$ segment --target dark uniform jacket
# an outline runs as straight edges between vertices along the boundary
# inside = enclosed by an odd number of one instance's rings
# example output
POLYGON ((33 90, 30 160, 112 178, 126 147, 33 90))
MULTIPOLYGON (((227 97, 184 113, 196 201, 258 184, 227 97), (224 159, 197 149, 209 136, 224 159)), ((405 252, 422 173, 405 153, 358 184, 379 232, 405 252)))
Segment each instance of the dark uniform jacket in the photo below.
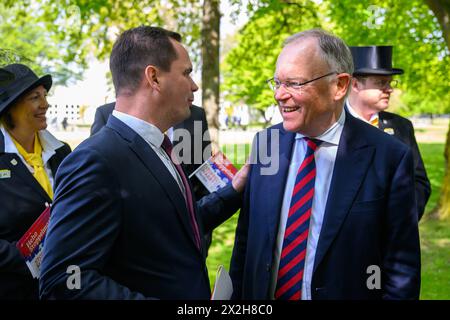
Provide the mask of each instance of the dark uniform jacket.
POLYGON ((418 210, 419 218, 420 219, 425 211, 425 207, 431 193, 431 187, 417 143, 415 138, 413 125, 409 120, 398 115, 388 112, 379 112, 379 125, 380 129, 394 136, 407 145, 412 148, 415 172, 415 181, 416 201, 418 210))
MULTIPOLYGON (((0 249, 0 299, 38 299, 38 281, 33 279, 31 273, 25 263, 24 259, 15 246, 17 242, 45 209, 45 203, 51 203, 49 196, 30 172, 17 153, 5 153, 4 135, 0 132, 0 249)), ((48 161, 54 178, 61 161, 70 153, 70 148, 67 144, 57 149, 54 155, 48 161)))

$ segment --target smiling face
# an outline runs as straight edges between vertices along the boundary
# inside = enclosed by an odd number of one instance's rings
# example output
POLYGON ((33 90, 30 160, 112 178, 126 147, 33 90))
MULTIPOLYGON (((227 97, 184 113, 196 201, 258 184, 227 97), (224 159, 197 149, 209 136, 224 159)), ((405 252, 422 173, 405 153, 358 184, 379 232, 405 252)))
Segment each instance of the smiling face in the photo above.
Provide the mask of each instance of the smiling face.
POLYGON ((41 85, 24 94, 9 110, 14 128, 20 128, 20 130, 25 130, 29 132, 36 132, 47 128, 46 113, 48 109, 48 103, 46 98, 47 94, 47 90, 41 85))
MULTIPOLYGON (((298 132, 308 136, 313 137, 320 135, 336 122, 342 111, 342 105, 339 105, 338 100, 343 97, 337 97, 336 75, 329 76, 307 84, 296 90, 288 89, 282 85, 275 91, 274 98, 278 103, 281 114, 283 118, 283 125, 286 130, 293 132, 298 132)), ((316 38, 308 38, 287 45, 283 49, 278 58, 274 77, 280 81, 285 82, 294 79, 304 82, 332 72, 326 62, 321 56, 316 38)))

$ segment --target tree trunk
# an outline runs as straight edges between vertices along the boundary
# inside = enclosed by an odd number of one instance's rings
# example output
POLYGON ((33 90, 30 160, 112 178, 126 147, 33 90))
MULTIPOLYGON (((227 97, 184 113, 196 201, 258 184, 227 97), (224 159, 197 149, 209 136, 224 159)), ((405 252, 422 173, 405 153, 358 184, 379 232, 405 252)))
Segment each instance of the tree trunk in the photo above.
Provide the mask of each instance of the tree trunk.
MULTIPOLYGON (((445 150, 444 152, 446 168, 443 182, 438 211, 440 219, 446 219, 450 218, 450 122, 447 136, 445 150)), ((433 12, 437 19, 441 27, 443 34, 445 40, 448 48, 450 51, 450 2, 447 0, 425 0, 425 2, 433 12)))
POLYGON ((448 131, 446 143, 444 157, 445 155, 445 159, 446 169, 443 184, 441 192, 441 196, 439 204, 439 219, 450 219, 450 122, 448 131))
POLYGON ((206 113, 213 152, 219 150, 219 123, 218 119, 219 111, 219 93, 220 79, 219 60, 220 38, 220 0, 204 0, 203 8, 202 29, 202 90, 202 103, 206 113))

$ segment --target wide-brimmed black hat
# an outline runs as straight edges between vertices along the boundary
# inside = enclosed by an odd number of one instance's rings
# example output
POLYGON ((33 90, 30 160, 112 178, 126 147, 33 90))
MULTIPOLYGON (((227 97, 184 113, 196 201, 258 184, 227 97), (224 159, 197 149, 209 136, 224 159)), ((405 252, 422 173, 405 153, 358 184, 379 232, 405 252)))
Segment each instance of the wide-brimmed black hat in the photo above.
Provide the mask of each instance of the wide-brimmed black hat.
POLYGON ((14 74, 2 68, 0 68, 0 86, 4 86, 8 84, 13 80, 15 79, 14 74))
POLYGON ((48 92, 52 85, 52 79, 51 75, 46 75, 40 78, 28 67, 22 64, 10 64, 2 69, 5 70, 13 75, 13 79, 9 81, 0 82, 0 115, 11 105, 15 102, 25 93, 35 88, 40 85, 43 85, 48 92))
POLYGON ((390 75, 403 74, 404 70, 396 68, 392 68, 392 46, 354 46, 350 48, 353 57, 354 67, 354 71, 353 75, 390 75))

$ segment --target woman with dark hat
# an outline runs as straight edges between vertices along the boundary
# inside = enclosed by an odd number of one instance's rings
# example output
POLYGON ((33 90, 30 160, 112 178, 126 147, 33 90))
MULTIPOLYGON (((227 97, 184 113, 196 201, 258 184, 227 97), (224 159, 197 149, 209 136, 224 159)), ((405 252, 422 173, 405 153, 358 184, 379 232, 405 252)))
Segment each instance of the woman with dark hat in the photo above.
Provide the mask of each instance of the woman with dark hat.
POLYGON ((12 64, 0 69, 0 222, 0 299, 38 299, 38 280, 34 279, 23 258, 16 247, 16 243, 34 222, 53 199, 53 183, 56 171, 60 163, 70 152, 70 147, 58 140, 46 130, 46 112, 48 108, 46 96, 52 85, 52 78, 49 74, 40 78, 27 66, 20 64, 12 64))

